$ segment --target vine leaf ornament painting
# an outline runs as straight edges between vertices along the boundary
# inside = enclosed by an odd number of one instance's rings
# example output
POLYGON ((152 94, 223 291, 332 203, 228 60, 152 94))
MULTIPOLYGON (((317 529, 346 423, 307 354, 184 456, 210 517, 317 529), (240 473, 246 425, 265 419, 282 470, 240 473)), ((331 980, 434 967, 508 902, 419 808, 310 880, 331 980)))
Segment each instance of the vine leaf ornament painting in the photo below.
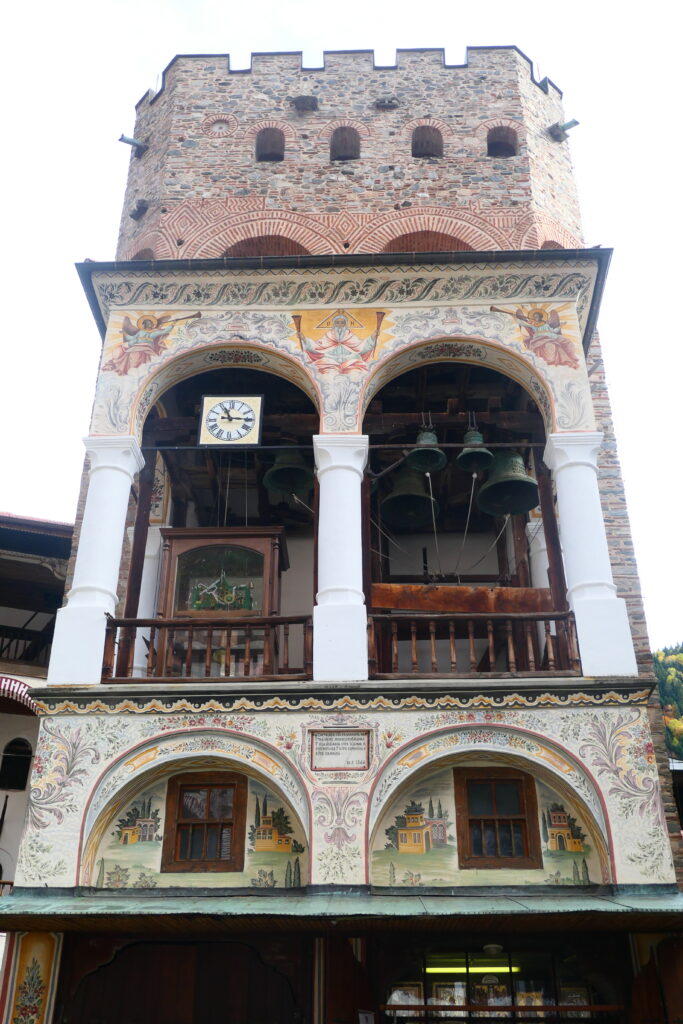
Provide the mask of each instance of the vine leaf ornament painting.
POLYGON ((126 313, 121 330, 123 340, 115 348, 112 356, 103 366, 103 371, 113 371, 120 376, 125 376, 131 370, 150 362, 152 358, 164 352, 167 340, 175 325, 181 322, 201 318, 201 313, 197 312, 189 315, 173 318, 170 313, 159 316, 149 313, 142 314, 134 324, 126 313))

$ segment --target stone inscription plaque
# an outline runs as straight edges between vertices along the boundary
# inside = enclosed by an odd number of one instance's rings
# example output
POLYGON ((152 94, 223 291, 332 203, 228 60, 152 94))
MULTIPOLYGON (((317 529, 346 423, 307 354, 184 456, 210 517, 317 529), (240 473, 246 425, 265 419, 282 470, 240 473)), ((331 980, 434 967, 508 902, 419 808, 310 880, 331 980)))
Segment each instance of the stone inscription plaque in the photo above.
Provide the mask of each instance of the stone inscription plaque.
POLYGON ((369 766, 369 732, 356 730, 326 730, 313 732, 311 736, 311 766, 314 771, 357 770, 367 770, 369 766))

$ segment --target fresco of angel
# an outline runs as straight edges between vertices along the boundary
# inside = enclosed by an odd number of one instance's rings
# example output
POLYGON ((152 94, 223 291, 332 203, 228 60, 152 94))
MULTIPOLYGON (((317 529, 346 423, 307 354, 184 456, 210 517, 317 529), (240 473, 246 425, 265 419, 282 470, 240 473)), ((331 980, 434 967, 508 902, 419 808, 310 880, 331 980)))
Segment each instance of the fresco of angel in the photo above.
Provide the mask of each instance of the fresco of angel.
POLYGON ((526 310, 519 308, 514 312, 491 306, 491 312, 504 313, 515 318, 520 325, 525 346, 551 366, 568 366, 576 370, 580 364, 576 354, 574 343, 562 333, 560 318, 556 310, 546 311, 538 308, 526 310))
POLYGON ((166 341, 176 323, 201 317, 201 313, 197 312, 190 315, 172 319, 170 313, 158 317, 152 314, 145 314, 139 318, 135 324, 125 315, 121 332, 124 340, 115 348, 113 355, 103 367, 104 371, 112 371, 124 377, 129 371, 147 363, 156 355, 162 354, 166 347, 166 341))

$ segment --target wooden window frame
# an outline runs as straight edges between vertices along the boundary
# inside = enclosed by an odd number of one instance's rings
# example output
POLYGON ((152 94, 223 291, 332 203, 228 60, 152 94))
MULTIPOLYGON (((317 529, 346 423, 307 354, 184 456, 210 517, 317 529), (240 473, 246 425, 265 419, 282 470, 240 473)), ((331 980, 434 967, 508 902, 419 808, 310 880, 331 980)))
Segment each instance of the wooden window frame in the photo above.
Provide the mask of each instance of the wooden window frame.
POLYGON ((463 767, 454 769, 454 781, 459 868, 464 869, 482 868, 487 869, 513 868, 518 869, 538 869, 543 867, 535 783, 533 777, 524 772, 502 768, 487 768, 463 767), (505 820, 519 820, 525 823, 526 855, 522 857, 504 857, 474 856, 470 851, 470 818, 478 819, 483 817, 498 818, 505 820), (470 815, 468 806, 467 785, 468 781, 497 781, 520 781, 523 806, 523 815, 470 815))
POLYGON ((166 813, 161 862, 161 872, 241 872, 244 868, 244 856, 247 800, 247 778, 243 775, 233 772, 212 772, 210 773, 189 773, 173 776, 168 782, 166 802, 166 813), (234 786, 231 847, 231 855, 229 859, 211 860, 177 860, 179 814, 181 789, 187 786, 209 786, 220 787, 234 786))

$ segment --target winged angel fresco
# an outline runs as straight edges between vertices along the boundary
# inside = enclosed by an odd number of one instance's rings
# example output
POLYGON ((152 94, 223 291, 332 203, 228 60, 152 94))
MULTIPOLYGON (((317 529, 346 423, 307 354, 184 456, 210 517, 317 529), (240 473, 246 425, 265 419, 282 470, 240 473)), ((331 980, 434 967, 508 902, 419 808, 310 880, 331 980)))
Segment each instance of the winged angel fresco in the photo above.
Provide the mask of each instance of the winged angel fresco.
POLYGON ((152 314, 145 314, 137 319, 135 325, 126 313, 121 331, 124 340, 117 345, 112 356, 102 368, 106 371, 112 371, 124 377, 129 371, 147 363, 156 355, 162 354, 166 346, 166 340, 178 322, 199 318, 202 314, 197 312, 187 316, 172 318, 171 314, 156 316, 152 314))
POLYGON ((568 366, 576 370, 580 365, 575 350, 574 343, 562 333, 562 326, 558 312, 554 310, 547 311, 539 308, 526 309, 518 308, 514 312, 497 307, 491 306, 491 312, 504 313, 515 318, 519 323, 522 333, 524 345, 547 363, 554 366, 568 366))

